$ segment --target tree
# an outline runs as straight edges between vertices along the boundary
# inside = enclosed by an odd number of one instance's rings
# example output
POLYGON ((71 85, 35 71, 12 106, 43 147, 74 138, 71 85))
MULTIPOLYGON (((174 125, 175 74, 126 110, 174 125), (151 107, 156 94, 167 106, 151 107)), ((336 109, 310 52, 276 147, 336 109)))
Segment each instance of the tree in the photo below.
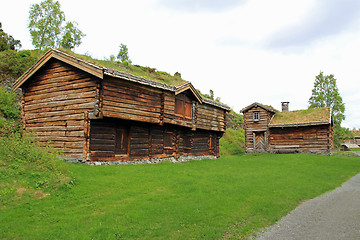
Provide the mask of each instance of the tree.
POLYGON ((67 22, 63 28, 63 24, 65 20, 65 15, 63 11, 61 11, 60 4, 58 1, 53 2, 53 0, 45 0, 39 4, 32 4, 29 13, 29 24, 28 26, 32 40, 32 44, 38 49, 56 48, 61 46, 68 49, 72 49, 76 46, 80 45, 82 36, 86 36, 77 28, 77 22, 67 22))
POLYGON ((64 12, 60 8, 60 4, 58 1, 54 2, 51 0, 46 0, 38 4, 32 4, 29 13, 29 24, 28 26, 32 40, 32 44, 39 49, 49 48, 57 46, 60 40, 59 37, 62 30, 61 26, 65 18, 64 12))
POLYGON ((68 49, 72 49, 81 44, 81 38, 85 36, 77 27, 77 23, 75 22, 67 22, 66 26, 65 26, 61 43, 61 47, 68 49))
POLYGON ((344 111, 345 113, 345 104, 343 103, 336 84, 336 80, 332 74, 324 76, 322 71, 316 78, 314 83, 314 87, 312 91, 312 95, 309 100, 309 108, 331 107, 333 116, 334 124, 334 143, 335 147, 339 147, 343 139, 346 134, 346 129, 341 127, 341 123, 345 118, 344 111))
POLYGON ((16 50, 20 49, 21 45, 20 40, 16 40, 10 35, 9 35, 3 31, 1 21, 0 23, 0 51, 11 50, 16 50))
POLYGON ((344 111, 345 113, 345 105, 342 101, 342 97, 340 96, 339 91, 336 84, 336 80, 332 74, 324 76, 322 71, 316 78, 314 83, 314 87, 312 91, 312 95, 309 100, 309 108, 331 107, 332 109, 334 124, 340 126, 342 121, 345 119, 344 111))
POLYGON ((127 46, 126 45, 121 43, 120 46, 120 50, 117 56, 117 57, 120 61, 120 62, 124 63, 128 63, 131 64, 132 62, 129 57, 128 50, 127 46))

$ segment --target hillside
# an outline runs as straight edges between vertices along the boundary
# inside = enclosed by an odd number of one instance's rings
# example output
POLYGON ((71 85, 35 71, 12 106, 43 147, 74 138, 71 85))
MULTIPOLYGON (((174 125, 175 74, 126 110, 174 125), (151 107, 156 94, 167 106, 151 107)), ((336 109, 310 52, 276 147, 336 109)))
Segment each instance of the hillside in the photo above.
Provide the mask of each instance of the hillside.
POLYGON ((58 153, 51 150, 51 146, 42 146, 30 135, 23 136, 19 105, 15 101, 16 96, 15 93, 7 91, 4 86, 0 86, 0 177, 0 203, 6 203, 14 201, 12 200, 22 201, 22 199, 28 197, 42 198, 47 196, 54 190, 60 187, 68 187, 72 185, 73 181, 68 170, 66 163, 58 160, 58 153))

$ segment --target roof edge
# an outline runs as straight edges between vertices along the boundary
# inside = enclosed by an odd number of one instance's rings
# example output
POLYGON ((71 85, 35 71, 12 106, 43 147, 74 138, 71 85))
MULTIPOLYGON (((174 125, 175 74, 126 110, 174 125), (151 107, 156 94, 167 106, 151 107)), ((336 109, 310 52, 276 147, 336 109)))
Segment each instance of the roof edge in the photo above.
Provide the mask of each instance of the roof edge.
POLYGON ((325 122, 315 122, 301 123, 297 123, 281 124, 271 124, 270 122, 269 127, 270 128, 287 127, 296 127, 307 126, 324 125, 331 124, 331 123, 327 121, 325 122))
POLYGON ((276 113, 277 111, 266 106, 260 103, 256 102, 253 103, 246 107, 241 110, 240 112, 243 113, 247 111, 253 107, 257 107, 258 106, 270 112, 276 113))
POLYGON ((139 83, 145 85, 162 89, 175 92, 176 88, 175 86, 169 85, 152 80, 137 76, 136 76, 132 74, 120 71, 110 68, 104 68, 104 74, 113 77, 125 79, 129 81, 139 83))
POLYGON ((202 97, 203 102, 210 105, 214 105, 213 106, 221 108, 227 111, 230 111, 231 109, 230 107, 225 104, 220 103, 206 98, 202 97))
POLYGON ((194 87, 191 83, 192 82, 189 82, 185 83, 177 87, 176 87, 175 91, 175 95, 177 95, 185 91, 190 90, 198 101, 200 103, 204 102, 203 101, 202 97, 199 93, 194 87))
POLYGON ((32 76, 45 64, 51 59, 54 58, 64 62, 80 69, 102 79, 103 77, 103 68, 97 66, 86 61, 80 59, 68 54, 58 50, 54 49, 50 49, 31 67, 20 77, 16 81, 13 86, 13 90, 15 90, 20 87, 32 76))

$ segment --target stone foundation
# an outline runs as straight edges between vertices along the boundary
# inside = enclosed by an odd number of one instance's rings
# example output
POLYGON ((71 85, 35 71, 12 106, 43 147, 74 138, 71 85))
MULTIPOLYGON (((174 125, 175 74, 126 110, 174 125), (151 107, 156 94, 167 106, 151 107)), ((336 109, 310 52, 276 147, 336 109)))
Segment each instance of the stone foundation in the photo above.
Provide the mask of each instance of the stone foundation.
POLYGON ((208 155, 204 156, 182 156, 178 158, 172 157, 160 158, 148 159, 132 161, 114 162, 107 162, 91 161, 71 160, 64 160, 72 163, 82 163, 94 166, 107 165, 123 165, 150 164, 155 164, 163 162, 182 163, 192 160, 214 159, 218 158, 217 157, 213 155, 208 155))

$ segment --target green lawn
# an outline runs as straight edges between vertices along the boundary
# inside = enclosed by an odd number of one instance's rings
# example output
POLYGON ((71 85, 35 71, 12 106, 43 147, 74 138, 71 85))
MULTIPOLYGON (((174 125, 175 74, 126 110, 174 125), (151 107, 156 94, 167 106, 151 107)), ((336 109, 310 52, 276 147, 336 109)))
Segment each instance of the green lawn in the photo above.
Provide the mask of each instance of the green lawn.
POLYGON ((183 164, 164 163, 152 165, 104 166, 91 166, 76 164, 69 164, 69 168, 75 178, 75 184, 71 189, 61 188, 50 192, 50 196, 40 199, 23 197, 15 201, 0 201, 0 239, 244 239, 261 228, 275 222, 298 205, 301 201, 313 198, 335 188, 360 171, 360 158, 339 156, 321 156, 301 154, 283 155, 259 154, 261 155, 242 155, 226 157, 216 160, 191 161, 183 164))

